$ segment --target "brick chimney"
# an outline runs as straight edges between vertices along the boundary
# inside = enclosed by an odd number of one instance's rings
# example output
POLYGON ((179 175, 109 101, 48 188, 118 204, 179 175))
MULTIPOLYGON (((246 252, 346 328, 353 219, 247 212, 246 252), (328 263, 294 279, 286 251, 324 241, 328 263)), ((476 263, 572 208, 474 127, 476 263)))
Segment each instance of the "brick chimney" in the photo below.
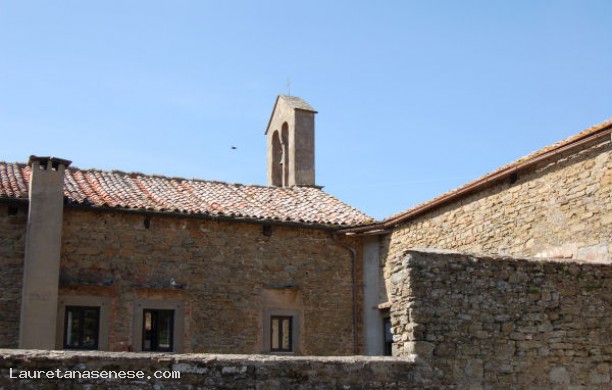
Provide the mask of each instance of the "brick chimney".
POLYGON ((60 158, 30 156, 28 164, 31 168, 29 187, 29 209, 26 234, 20 325, 19 348, 46 349, 55 349, 61 239, 63 216, 63 194, 64 172, 71 162, 60 158))

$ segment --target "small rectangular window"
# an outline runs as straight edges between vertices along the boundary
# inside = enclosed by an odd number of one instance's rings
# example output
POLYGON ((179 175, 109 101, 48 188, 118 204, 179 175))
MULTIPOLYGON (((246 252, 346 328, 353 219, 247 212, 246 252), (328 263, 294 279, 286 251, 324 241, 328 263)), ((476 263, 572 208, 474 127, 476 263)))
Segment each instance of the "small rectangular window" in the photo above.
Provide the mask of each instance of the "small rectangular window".
POLYGON ((293 352, 292 337, 292 317, 288 316, 272 316, 270 323, 270 350, 273 352, 293 352))
POLYGON ((99 342, 99 332, 100 308, 89 306, 66 306, 65 310, 64 331, 64 349, 98 350, 99 342))
POLYGON ((383 319, 384 341, 384 355, 387 356, 391 356, 392 354, 393 337, 391 329, 392 328, 391 321, 390 317, 386 317, 383 319))
POLYGON ((150 351, 169 352, 173 351, 174 316, 174 310, 143 309, 143 326, 142 349, 144 351, 150 351))

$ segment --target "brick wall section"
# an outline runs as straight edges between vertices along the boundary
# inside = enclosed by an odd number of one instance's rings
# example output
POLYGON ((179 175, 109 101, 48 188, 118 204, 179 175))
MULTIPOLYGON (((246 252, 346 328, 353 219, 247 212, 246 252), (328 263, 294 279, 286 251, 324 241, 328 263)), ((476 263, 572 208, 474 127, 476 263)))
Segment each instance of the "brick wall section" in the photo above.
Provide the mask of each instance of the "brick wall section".
POLYGON ((160 388, 173 390, 188 389, 284 390, 371 389, 438 389, 430 381, 430 370, 409 358, 400 360, 391 358, 375 357, 287 357, 191 354, 187 355, 66 352, 52 352, 17 350, 0 350, 0 388, 59 389, 83 390, 94 388, 125 389, 160 388), (146 376, 154 376, 155 371, 180 371, 180 379, 37 379, 19 379, 9 378, 13 367, 13 376, 19 376, 18 371, 32 373, 37 370, 64 371, 106 370, 116 372, 120 370, 142 371, 146 376))
POLYGON ((269 237, 263 234, 262 225, 191 218, 95 211, 66 208, 64 215, 60 280, 61 294, 109 296, 112 301, 110 337, 110 349, 116 351, 133 350, 131 335, 134 315, 134 300, 138 298, 179 299, 185 301, 185 351, 215 353, 261 353, 263 346, 264 290, 290 286, 303 304, 304 327, 300 336, 303 355, 349 355, 353 353, 352 325, 351 260, 349 252, 335 243, 327 231, 308 228, 273 226, 269 237), (144 227, 146 218, 150 228, 144 227), (175 287, 170 284, 173 278, 175 287))
POLYGON ((515 256, 565 257, 606 262, 612 260, 612 143, 609 137, 587 144, 580 151, 563 154, 553 161, 541 163, 527 172, 518 172, 515 183, 510 183, 510 179, 416 217, 395 228, 386 240, 382 259, 391 259, 406 249, 417 248, 436 248, 475 253, 500 254, 515 256))
POLYGON ((27 220, 27 205, 12 202, 8 203, 0 202, 0 284, 3 288, 0 288, 0 348, 16 348, 18 344, 23 272, 23 264, 25 245, 25 236, 27 220))
POLYGON ((409 251, 394 261, 392 276, 392 319, 395 353, 399 356, 415 354, 431 364, 437 374, 433 380, 441 385, 457 384, 461 388, 543 388, 566 389, 574 388, 605 389, 612 387, 612 299, 612 266, 571 261, 533 260, 497 257, 477 257, 456 253, 441 253, 430 251, 409 251))

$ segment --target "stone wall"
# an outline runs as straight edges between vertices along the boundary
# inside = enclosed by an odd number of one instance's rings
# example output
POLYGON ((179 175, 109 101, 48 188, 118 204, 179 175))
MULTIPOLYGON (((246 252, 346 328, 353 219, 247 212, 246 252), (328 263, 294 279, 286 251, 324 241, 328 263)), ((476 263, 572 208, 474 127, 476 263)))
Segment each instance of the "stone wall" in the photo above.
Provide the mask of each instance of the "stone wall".
POLYGON ((27 220, 27 204, 12 202, 0 202, 0 287, 0 334, 0 348, 17 348, 19 338, 19 324, 22 293, 23 265, 25 246, 25 236, 27 220))
MULTIPOLYGON (((295 349, 297 354, 320 355, 350 355, 354 353, 352 272, 351 253, 333 240, 329 231, 304 227, 216 221, 208 219, 70 208, 64 210, 61 252, 58 322, 63 320, 62 303, 88 305, 95 299, 105 303, 109 322, 100 326, 110 351, 138 351, 138 340, 134 339, 138 302, 170 302, 179 305, 183 319, 180 329, 184 352, 230 353, 260 353, 265 351, 265 316, 272 310, 284 310, 297 315, 298 341, 295 349)), ((13 348, 18 346, 19 320, 27 212, 27 203, 0 202, 0 264, 2 268, 0 296, 0 347, 13 348)), ((63 334, 58 323, 56 347, 62 349, 63 334)), ((361 261, 356 261, 358 281, 361 261)), ((357 298, 360 303, 361 293, 357 284, 357 298)), ((359 249, 355 241, 344 240, 359 249)))
POLYGON ((329 232, 317 229, 216 221, 204 219, 65 209, 61 256, 60 297, 72 295, 106 296, 111 300, 109 339, 110 350, 119 351, 133 350, 134 302, 139 299, 172 300, 184 303, 184 351, 215 353, 261 353, 264 349, 264 314, 267 309, 291 309, 300 316, 298 354, 321 355, 353 355, 351 260, 350 252, 333 241, 329 232))
POLYGON ((312 389, 322 390, 331 389, 434 389, 428 378, 430 371, 410 358, 405 359, 358 357, 289 357, 191 354, 187 355, 120 353, 51 352, 16 350, 0 350, 0 388, 57 389, 68 389, 75 390, 96 388, 129 389, 155 388, 196 390, 201 389, 305 390, 312 389), (56 373, 58 369, 66 377, 66 371, 84 372, 89 370, 117 372, 121 371, 142 371, 149 379, 22 379, 10 377, 25 373, 32 375, 37 371, 56 373), (179 371, 180 379, 154 379, 155 371, 179 371))
POLYGON ((415 354, 432 366, 434 373, 433 382, 442 386, 454 384, 459 388, 492 389, 501 388, 608 389, 612 387, 612 298, 612 266, 608 264, 592 264, 583 262, 474 256, 456 253, 443 253, 431 251, 408 251, 394 260, 391 278, 392 321, 395 353, 399 357, 415 354))
POLYGON ((391 259, 409 248, 435 248, 478 253, 498 254, 516 256, 569 258, 608 262, 612 259, 612 143, 609 137, 582 146, 582 150, 567 152, 550 161, 542 162, 526 171, 520 171, 507 179, 418 216, 395 228, 385 241, 383 259, 391 259))

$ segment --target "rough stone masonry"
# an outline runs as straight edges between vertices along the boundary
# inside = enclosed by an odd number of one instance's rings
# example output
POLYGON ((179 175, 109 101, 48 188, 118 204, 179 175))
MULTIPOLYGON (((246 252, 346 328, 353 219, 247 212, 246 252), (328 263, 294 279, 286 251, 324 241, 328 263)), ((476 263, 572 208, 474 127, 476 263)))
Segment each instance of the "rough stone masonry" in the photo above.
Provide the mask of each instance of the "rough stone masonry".
POLYGON ((418 356, 433 368, 433 382, 441 386, 490 389, 507 388, 608 389, 612 387, 612 296, 612 267, 607 264, 590 264, 585 262, 542 259, 521 259, 497 256, 480 256, 428 250, 410 250, 397 257, 393 263, 391 309, 395 356, 418 356))

